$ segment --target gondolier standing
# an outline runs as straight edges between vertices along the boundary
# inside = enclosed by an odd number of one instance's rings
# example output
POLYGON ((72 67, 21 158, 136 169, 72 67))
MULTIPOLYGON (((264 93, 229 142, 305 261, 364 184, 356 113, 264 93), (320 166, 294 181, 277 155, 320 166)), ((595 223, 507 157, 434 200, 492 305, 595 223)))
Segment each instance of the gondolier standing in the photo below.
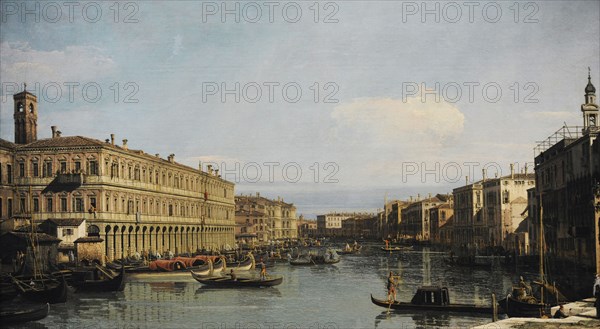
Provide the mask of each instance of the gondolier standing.
POLYGON ((388 292, 387 297, 388 301, 391 301, 391 298, 393 294, 393 301, 396 302, 396 292, 394 276, 392 271, 390 271, 387 282, 387 290, 388 292))
POLYGON ((266 269, 266 265, 265 263, 261 261, 260 265, 261 265, 260 279, 263 280, 265 280, 267 275, 266 269))

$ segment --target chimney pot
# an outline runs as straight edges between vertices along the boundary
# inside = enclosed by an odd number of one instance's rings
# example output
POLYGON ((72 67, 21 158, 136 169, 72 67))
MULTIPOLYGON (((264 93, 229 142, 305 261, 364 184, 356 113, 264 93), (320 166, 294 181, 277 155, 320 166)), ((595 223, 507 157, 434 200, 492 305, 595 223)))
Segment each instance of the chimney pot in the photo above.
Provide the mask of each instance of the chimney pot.
POLYGON ((109 139, 105 139, 105 143, 109 143, 110 140, 109 139))
POLYGON ((514 164, 511 163, 510 166, 511 179, 514 179, 514 164))
POLYGON ((156 152, 155 157, 160 157, 160 155, 161 154, 157 153, 156 152))
POLYGON ((56 136, 57 126, 51 126, 52 136, 52 138, 56 138, 56 136))
POLYGON ((57 130, 56 133, 56 137, 61 137, 62 132, 57 130))
POLYGON ((123 142, 122 147, 122 148, 127 150, 128 148, 127 144, 128 140, 127 139, 123 139, 122 142, 123 142))
POLYGON ((114 147, 115 143, 115 134, 110 134, 111 141, 111 145, 113 145, 114 147))

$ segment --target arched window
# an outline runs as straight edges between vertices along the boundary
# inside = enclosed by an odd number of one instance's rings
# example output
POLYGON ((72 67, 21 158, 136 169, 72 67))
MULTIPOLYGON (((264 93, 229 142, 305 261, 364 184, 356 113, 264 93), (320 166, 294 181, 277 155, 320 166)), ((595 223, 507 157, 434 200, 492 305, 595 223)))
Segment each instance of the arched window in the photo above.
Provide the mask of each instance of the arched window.
POLYGON ((22 112, 24 111, 24 107, 22 103, 19 102, 17 105, 18 112, 22 112))
POLYGON ((30 104, 29 107, 29 112, 32 113, 34 112, 34 109, 33 104, 30 104))

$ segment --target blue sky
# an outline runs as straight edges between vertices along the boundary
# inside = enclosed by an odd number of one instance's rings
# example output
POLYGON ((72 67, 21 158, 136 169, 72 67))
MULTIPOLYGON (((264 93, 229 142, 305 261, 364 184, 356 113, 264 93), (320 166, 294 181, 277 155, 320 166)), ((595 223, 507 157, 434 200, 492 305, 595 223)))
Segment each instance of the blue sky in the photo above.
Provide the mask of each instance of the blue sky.
POLYGON ((511 162, 522 166, 533 161, 534 143, 547 137, 563 125, 582 125, 580 108, 590 66, 594 85, 600 86, 600 1, 566 1, 520 2, 517 10, 513 1, 477 2, 470 8, 462 2, 430 2, 386 1, 272 2, 272 17, 265 2, 144 1, 119 3, 118 14, 113 2, 78 2, 69 18, 69 8, 58 2, 8 2, 2 2, 0 38, 0 138, 13 141, 12 94, 15 84, 24 82, 40 97, 39 138, 50 137, 50 125, 57 125, 64 135, 82 135, 104 140, 110 133, 127 140, 130 147, 165 156, 174 152, 176 161, 196 167, 199 161, 226 164, 226 177, 237 182, 236 191, 243 193, 258 192, 271 197, 281 196, 298 206, 298 212, 312 215, 331 210, 375 210, 382 207, 383 197, 396 198, 448 192, 464 183, 464 175, 479 180, 482 167, 499 168, 505 175, 511 162), (222 18, 222 5, 239 14, 239 23, 231 13, 222 18), (223 95, 222 87, 233 90, 238 83, 238 91, 223 95), (23 14, 25 9, 39 13, 39 19, 33 14, 23 14), (255 20, 258 5, 262 15, 255 20), (428 95, 421 87, 433 89, 428 95))

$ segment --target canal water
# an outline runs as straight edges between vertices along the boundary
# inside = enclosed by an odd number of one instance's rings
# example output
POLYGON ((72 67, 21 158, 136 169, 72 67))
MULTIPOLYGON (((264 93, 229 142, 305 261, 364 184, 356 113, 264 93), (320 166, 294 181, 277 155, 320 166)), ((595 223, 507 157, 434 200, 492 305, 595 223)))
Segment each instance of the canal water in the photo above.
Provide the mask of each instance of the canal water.
POLYGON ((464 328, 492 322, 490 316, 470 316, 434 312, 402 313, 393 311, 388 314, 386 309, 370 303, 370 294, 383 299, 386 295, 385 284, 388 271, 399 273, 401 280, 398 291, 398 300, 409 301, 419 285, 443 285, 449 287, 451 302, 490 305, 492 292, 496 292, 500 299, 509 290, 514 277, 499 266, 492 271, 449 267, 442 260, 447 254, 423 250, 389 254, 372 247, 364 251, 362 255, 345 255, 339 264, 307 267, 293 267, 282 262, 269 269, 269 273, 283 275, 285 280, 278 287, 253 289, 222 289, 206 288, 191 278, 190 273, 166 274, 136 274, 129 277, 123 292, 113 293, 70 293, 68 303, 52 305, 49 316, 37 322, 19 326, 23 328, 202 328, 210 329, 281 328, 464 328))

